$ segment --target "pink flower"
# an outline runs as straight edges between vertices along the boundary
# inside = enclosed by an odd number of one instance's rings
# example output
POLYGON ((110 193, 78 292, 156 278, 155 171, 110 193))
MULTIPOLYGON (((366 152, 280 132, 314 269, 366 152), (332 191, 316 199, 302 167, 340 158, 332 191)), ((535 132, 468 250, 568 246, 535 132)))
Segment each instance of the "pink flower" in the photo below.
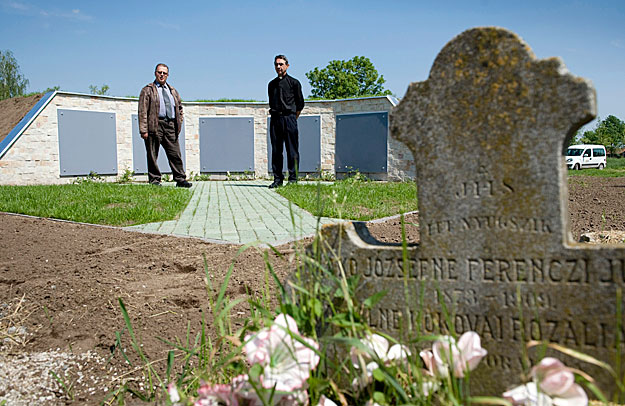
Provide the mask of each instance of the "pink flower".
POLYGON ((534 381, 518 387, 504 393, 503 396, 511 401, 516 405, 535 405, 540 406, 550 404, 557 406, 586 406, 588 403, 588 397, 580 385, 576 384, 574 374, 560 361, 551 357, 545 357, 537 365, 532 368, 531 375, 534 381))
POLYGON ((389 350, 389 341, 382 336, 377 334, 370 334, 361 340, 362 343, 367 350, 363 351, 360 347, 352 347, 350 351, 351 360, 355 369, 361 369, 360 357, 365 364, 365 369, 362 380, 357 378, 352 382, 352 386, 357 387, 361 389, 372 381, 373 371, 379 367, 377 362, 378 360, 387 365, 394 361, 402 361, 407 359, 411 354, 409 349, 405 346, 398 344, 393 345, 389 350))
POLYGON ((507 392, 503 393, 503 397, 515 406, 552 406, 553 404, 552 399, 544 393, 539 392, 534 382, 532 382, 519 386, 507 392))
POLYGON ((479 363, 486 355, 487 351, 481 347, 481 343, 479 335, 471 330, 463 334, 457 342, 452 336, 444 336, 435 342, 431 350, 424 350, 419 353, 426 366, 428 373, 433 376, 443 377, 447 377, 451 368, 454 377, 463 378, 466 372, 475 369, 479 363))
POLYGON ((432 376, 441 376, 443 372, 440 372, 438 367, 433 353, 431 349, 425 349, 427 350, 422 350, 419 354, 423 361, 425 365, 426 369, 426 373, 432 376))
POLYGON ((232 385, 220 384, 210 385, 204 382, 198 390, 198 398, 194 405, 197 406, 219 406, 217 405, 236 406, 239 404, 236 391, 233 391, 232 385))
POLYGON ((322 395, 319 400, 319 402, 317 406, 338 406, 335 402, 327 398, 323 395, 322 395))
POLYGON ((275 388, 279 392, 291 392, 303 387, 310 375, 310 371, 316 367, 319 361, 319 357, 316 352, 318 345, 314 340, 300 336, 295 322, 289 315, 279 314, 271 327, 262 330, 255 335, 247 335, 245 349, 248 361, 252 364, 260 363, 263 367, 263 372, 260 378, 262 387, 266 389, 275 388))
POLYGON ((554 398, 554 403, 558 405, 585 405, 589 402, 587 396, 580 385, 576 384, 574 375, 560 360, 550 357, 545 357, 537 365, 532 368, 531 374, 539 383, 540 389, 550 396, 554 398), (557 403, 555 399, 558 399, 557 403))
POLYGON ((179 403, 181 399, 181 398, 177 389, 177 386, 173 382, 168 385, 167 389, 170 401, 175 405, 179 403))
POLYGON ((388 364, 393 361, 407 359, 411 354, 407 347, 399 344, 395 344, 389 350, 389 343, 387 339, 380 335, 376 334, 370 334, 361 340, 362 343, 369 351, 364 351, 356 347, 352 347, 350 351, 352 362, 355 368, 360 368, 358 357, 362 357, 365 362, 368 361, 378 359, 386 364, 388 364))

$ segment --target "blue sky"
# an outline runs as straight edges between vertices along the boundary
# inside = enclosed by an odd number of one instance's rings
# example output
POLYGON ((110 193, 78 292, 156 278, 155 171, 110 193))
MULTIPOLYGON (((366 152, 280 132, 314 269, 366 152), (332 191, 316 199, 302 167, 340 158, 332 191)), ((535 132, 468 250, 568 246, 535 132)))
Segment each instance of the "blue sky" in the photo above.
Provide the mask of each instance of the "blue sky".
POLYGON ((141 87, 153 79, 154 64, 162 61, 170 66, 170 81, 186 100, 226 98, 266 99, 266 83, 274 77, 273 56, 282 52, 290 58, 290 74, 302 81, 305 97, 311 93, 305 73, 334 59, 349 59, 357 55, 368 56, 386 80, 386 86, 398 97, 403 97, 409 82, 426 80, 435 56, 449 40, 466 29, 478 26, 500 26, 514 31, 528 43, 539 59, 559 55, 573 74, 590 79, 597 90, 599 116, 615 115, 625 120, 625 2, 621 0, 607 1, 499 1, 489 0, 467 1, 319 0, 259 1, 140 1, 0 0, 0 49, 13 51, 24 76, 30 80, 29 92, 57 85, 63 90, 88 93, 90 85, 110 85, 110 94, 119 96, 138 95, 141 87))

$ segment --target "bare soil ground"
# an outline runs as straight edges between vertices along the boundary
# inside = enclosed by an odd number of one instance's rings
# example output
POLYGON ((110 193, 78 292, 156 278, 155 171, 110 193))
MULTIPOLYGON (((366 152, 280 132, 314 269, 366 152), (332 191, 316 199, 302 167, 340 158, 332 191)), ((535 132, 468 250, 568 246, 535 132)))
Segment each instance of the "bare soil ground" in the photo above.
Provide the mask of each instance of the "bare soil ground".
MULTIPOLYGON (((211 324, 204 270, 204 256, 213 286, 219 286, 230 264, 234 263, 234 272, 227 294, 233 300, 248 293, 259 294, 265 286, 265 264, 261 249, 249 249, 237 257, 238 246, 213 244, 194 239, 146 234, 111 228, 5 214, 0 215, 0 331, 5 335, 0 355, 0 383, 0 399, 35 389, 16 383, 8 383, 9 374, 27 374, 18 365, 34 365, 33 357, 47 354, 47 359, 72 356, 87 359, 56 361, 69 382, 74 382, 72 404, 90 404, 101 401, 109 390, 130 377, 137 363, 129 367, 116 346, 116 332, 124 331, 124 322, 117 298, 124 300, 136 333, 143 345, 143 350, 150 360, 163 360, 171 347, 158 339, 184 340, 188 327, 193 338, 198 331, 203 317, 211 324)), ((582 232, 625 229, 625 178, 570 177, 569 204, 573 237, 577 240, 582 232)), ((278 247, 279 254, 266 252, 279 277, 284 278, 294 269, 294 243, 278 247)), ((381 242, 401 242, 400 222, 399 218, 369 225, 370 233, 381 242)), ((58 389, 49 375, 48 389, 42 388, 38 400, 42 404, 66 404, 68 396, 58 389)), ((418 241, 418 214, 410 214, 405 220, 409 242, 418 241)), ((242 322, 248 309, 243 304, 234 309, 235 322, 242 322)), ((127 331, 122 334, 125 350, 130 348, 127 331)), ((44 369, 39 384, 43 386, 48 370, 44 369)), ((134 363, 138 359, 130 349, 128 355, 134 363)))
POLYGON ((6 136, 32 108, 43 96, 43 94, 37 94, 32 96, 11 98, 11 99, 0 100, 0 141, 2 141, 6 136))

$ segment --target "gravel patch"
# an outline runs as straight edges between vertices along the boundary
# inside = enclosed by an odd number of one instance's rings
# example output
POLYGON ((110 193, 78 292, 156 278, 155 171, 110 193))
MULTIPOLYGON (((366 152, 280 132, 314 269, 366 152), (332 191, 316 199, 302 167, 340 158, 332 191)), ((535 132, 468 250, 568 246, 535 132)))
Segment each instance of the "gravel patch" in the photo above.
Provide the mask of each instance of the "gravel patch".
POLYGON ((57 349, 44 352, 1 355, 0 360, 0 403, 5 400, 7 405, 15 406, 30 405, 65 405, 68 401, 85 399, 93 397, 98 392, 103 395, 109 390, 108 386, 117 374, 113 370, 109 370, 110 380, 102 377, 102 369, 106 369, 106 361, 93 352, 78 354, 62 352, 57 349), (97 374, 95 369, 100 369, 97 374))

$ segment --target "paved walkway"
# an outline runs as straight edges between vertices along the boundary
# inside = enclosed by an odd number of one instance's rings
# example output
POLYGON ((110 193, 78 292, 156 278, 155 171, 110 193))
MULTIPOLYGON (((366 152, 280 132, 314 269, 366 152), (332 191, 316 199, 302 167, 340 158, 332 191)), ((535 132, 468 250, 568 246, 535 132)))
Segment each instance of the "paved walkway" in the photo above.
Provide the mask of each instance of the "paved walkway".
MULTIPOLYGON (((193 182, 193 195, 188 205, 177 220, 146 224, 128 227, 132 229, 156 233, 198 237, 215 242, 223 242, 243 244, 255 241, 275 245, 313 235, 317 227, 317 218, 280 196, 273 190, 267 188, 270 182, 261 180, 251 180, 247 181, 219 181, 193 182)), ((320 224, 332 223, 340 220, 321 217, 320 224)))

